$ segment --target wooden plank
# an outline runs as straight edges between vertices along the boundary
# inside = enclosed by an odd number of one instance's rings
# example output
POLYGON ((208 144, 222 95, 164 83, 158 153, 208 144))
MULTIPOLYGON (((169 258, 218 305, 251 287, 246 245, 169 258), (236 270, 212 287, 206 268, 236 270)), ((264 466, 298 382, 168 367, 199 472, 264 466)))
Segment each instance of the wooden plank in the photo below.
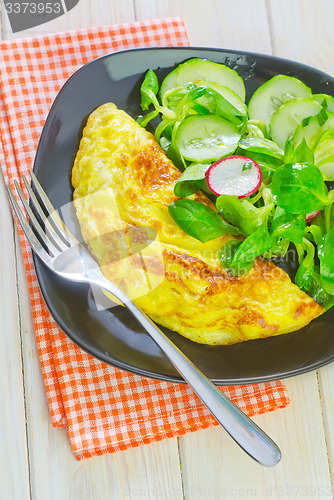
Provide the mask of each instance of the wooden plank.
POLYGON ((14 255, 13 222, 8 203, 2 174, 0 174, 0 251, 1 255, 0 278, 0 340, 1 344, 0 357, 0 483, 0 497, 4 499, 25 500, 30 498, 25 409, 23 377, 21 359, 21 351, 20 328, 18 314, 15 259, 14 255))
POLYGON ((183 492, 178 449, 177 438, 173 438, 116 454, 111 457, 113 461, 120 493, 122 498, 141 498, 147 500, 154 500, 158 498, 172 498, 178 500, 183 499, 183 492))
POLYGON ((135 21, 135 12, 133 0, 104 1, 90 0, 91 21, 92 25, 100 25, 122 23, 126 23, 130 22, 135 21))
POLYGON ((320 387, 321 402, 323 411, 324 425, 326 437, 328 458, 329 460, 332 482, 334 484, 334 429, 333 425, 334 417, 334 388, 333 384, 334 376, 334 364, 332 363, 318 370, 319 385, 320 387))
POLYGON ((329 474, 321 409, 317 387, 316 372, 285 380, 292 403, 284 409, 253 418, 272 438, 282 450, 282 461, 273 468, 266 468, 256 463, 241 451, 226 433, 220 427, 180 438, 180 447, 185 498, 191 500, 206 498, 249 498, 268 498, 272 499, 287 498, 302 499, 323 498, 332 498, 331 480, 329 474))
POLYGON ((333 25, 334 13, 334 9, 332 0, 323 0, 316 2, 312 0, 295 0, 292 2, 289 0, 268 0, 268 4, 270 24, 272 31, 272 43, 274 54, 280 56, 305 63, 332 74, 334 73, 333 49, 334 37, 333 25))
POLYGON ((198 0, 194 3, 194 0, 135 0, 136 17, 139 20, 170 16, 179 16, 183 17, 191 45, 197 46, 216 47, 270 53, 270 42, 266 8, 264 0, 253 0, 250 4, 243 0, 198 0))

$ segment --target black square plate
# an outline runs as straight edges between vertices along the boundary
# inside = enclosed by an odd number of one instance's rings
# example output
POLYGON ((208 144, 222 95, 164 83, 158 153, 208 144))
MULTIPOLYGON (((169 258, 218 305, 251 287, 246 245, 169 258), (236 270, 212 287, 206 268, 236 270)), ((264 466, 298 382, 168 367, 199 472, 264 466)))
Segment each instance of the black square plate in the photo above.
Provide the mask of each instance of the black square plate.
MULTIPOLYGON (((244 78, 248 100, 258 86, 277 74, 285 74, 299 78, 316 93, 328 93, 334 96, 334 79, 320 71, 302 64, 270 56, 218 49, 188 48, 177 47, 128 50, 104 56, 91 62, 80 69, 69 79, 60 91, 49 113, 40 139, 34 166, 34 171, 54 206, 58 208, 72 200, 70 175, 82 131, 89 114, 101 104, 111 101, 134 117, 140 114, 140 86, 146 71, 150 68, 156 71, 160 80, 176 65, 190 58, 199 57, 226 64, 237 71, 244 78)), ((74 284, 58 278, 35 259, 36 272, 45 301, 54 319, 69 337, 84 350, 102 361, 135 373, 154 378, 177 382, 183 381, 170 362, 127 310, 120 306, 98 312, 89 286, 74 284)), ((272 380, 302 373, 326 364, 334 359, 334 339, 333 310, 330 310, 303 329, 293 333, 265 339, 248 341, 229 346, 208 346, 195 343, 174 332, 165 330, 176 345, 213 381, 220 384, 241 384, 272 380)))

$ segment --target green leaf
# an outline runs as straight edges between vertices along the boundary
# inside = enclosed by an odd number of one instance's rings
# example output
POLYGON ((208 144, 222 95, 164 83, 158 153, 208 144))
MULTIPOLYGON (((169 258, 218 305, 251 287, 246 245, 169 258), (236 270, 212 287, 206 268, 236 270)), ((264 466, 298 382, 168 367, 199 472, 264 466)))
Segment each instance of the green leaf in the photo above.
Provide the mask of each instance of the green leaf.
POLYGON ((259 153, 251 152, 253 151, 247 151, 246 153, 241 149, 239 147, 235 154, 245 155, 246 154, 249 158, 254 160, 260 167, 262 171, 263 176, 263 180, 265 180, 272 176, 274 172, 278 167, 282 165, 282 161, 273 157, 259 153))
POLYGON ((291 140, 286 141, 284 157, 284 164, 305 163, 310 163, 314 164, 314 154, 312 150, 308 145, 304 136, 295 148, 291 140))
POLYGON ((240 240, 232 239, 228 241, 222 246, 222 247, 219 253, 219 259, 222 266, 227 270, 229 267, 231 263, 235 253, 238 247, 240 246, 241 242, 240 240))
POLYGON ((141 86, 141 106, 143 110, 148 110, 151 103, 152 105, 157 103, 156 95, 159 89, 158 79, 154 72, 150 68, 146 74, 143 82, 141 86))
POLYGON ((276 204, 288 212, 295 214, 306 214, 314 211, 323 209, 328 203, 327 196, 328 191, 322 176, 318 168, 311 164, 307 163, 295 163, 297 164, 284 165, 278 168, 274 173, 272 179, 272 192, 275 198, 276 204))
POLYGON ((207 108, 196 102, 195 102, 192 107, 192 108, 196 113, 201 115, 205 115, 209 114, 209 110, 207 108))
POLYGON ((258 256, 269 250, 272 246, 272 241, 268 231, 267 224, 263 224, 263 225, 245 239, 238 248, 235 253, 231 263, 232 267, 238 265, 242 266, 251 262, 258 256))
POLYGON ((207 108, 210 113, 219 115, 225 118, 233 123, 237 126, 246 124, 247 118, 246 113, 243 113, 234 106, 217 91, 207 86, 206 98, 206 102, 202 105, 207 108))
POLYGON ((245 199, 240 199, 236 196, 228 195, 222 195, 217 198, 216 203, 216 207, 217 209, 225 219, 233 225, 239 227, 243 235, 248 236, 259 228, 267 219, 273 208, 273 203, 259 208, 255 207, 251 202, 245 199))
POLYGON ((311 284, 315 266, 314 258, 315 254, 315 250, 314 245, 306 240, 304 240, 303 248, 306 250, 306 255, 300 264, 295 277, 295 283, 302 291, 303 289, 306 293, 309 288, 311 284))
POLYGON ((295 283, 299 288, 307 293, 310 287, 314 270, 314 260, 312 260, 312 264, 309 268, 305 265, 304 261, 300 264, 295 277, 295 283))
POLYGON ((280 149, 274 142, 264 138, 251 136, 247 136, 240 141, 237 153, 236 154, 247 156, 257 162, 261 169, 263 174, 263 179, 269 178, 278 167, 282 165, 283 150, 280 149))
POLYGON ((298 215, 287 212, 279 207, 277 207, 275 212, 270 231, 271 237, 276 244, 280 239, 285 239, 291 241, 295 243, 302 243, 306 224, 305 219, 305 215, 298 215))
POLYGON ((166 92, 162 97, 162 103, 164 107, 168 107, 170 109, 175 110, 180 101, 184 96, 186 94, 195 86, 193 85, 190 86, 186 85, 185 86, 179 87, 166 92))
MULTIPOLYGON (((179 150, 175 140, 174 141, 173 134, 172 135, 172 139, 167 151, 167 155, 168 157, 179 170, 183 171, 186 169, 187 165, 184 159, 179 150)), ((176 128, 174 125, 174 129, 176 128)))
POLYGON ((159 113, 159 111, 157 110, 153 110, 153 111, 144 115, 139 115, 136 121, 137 121, 138 124, 145 128, 151 120, 155 118, 159 113))
POLYGON ((251 270, 254 264, 254 260, 242 266, 238 265, 232 265, 233 258, 237 250, 241 244, 241 240, 234 240, 232 239, 225 243, 221 249, 219 253, 219 259, 220 263, 225 270, 234 276, 239 276, 245 274, 251 270))
POLYGON ((197 103, 196 101, 203 96, 207 94, 207 88, 198 86, 194 87, 191 87, 179 102, 175 108, 175 112, 179 120, 181 120, 186 117, 189 112, 197 103))
POLYGON ((278 145, 272 141, 264 138, 251 136, 247 136, 242 139, 239 143, 239 147, 244 150, 248 152, 248 151, 268 156, 282 160, 284 153, 282 149, 278 145))
POLYGON ((166 107, 160 106, 159 102, 156 96, 159 89, 158 79, 155 74, 152 70, 148 70, 146 74, 140 90, 141 92, 141 104, 143 111, 148 110, 150 105, 153 104, 156 110, 152 112, 152 115, 147 116, 142 119, 140 118, 141 125, 146 122, 146 124, 155 116, 160 112, 167 118, 176 119, 176 116, 174 111, 166 107), (156 115, 153 115, 154 112, 156 115))
POLYGON ((328 203, 325 209, 324 215, 325 219, 326 230, 328 233, 331 229, 333 224, 333 212, 332 208, 334 203, 334 190, 331 190, 328 195, 328 203))
POLYGON ((295 153, 294 146, 291 140, 287 140, 285 144, 284 159, 284 164, 290 164, 294 163, 294 158, 295 153))
POLYGON ((179 227, 186 233, 204 243, 211 240, 219 237, 225 234, 240 234, 239 230, 226 222, 217 212, 201 203, 194 200, 184 198, 184 199, 174 201, 169 206, 169 213, 179 227))
POLYGON ((312 224, 308 226, 306 226, 305 231, 305 235, 306 237, 308 232, 309 233, 313 239, 316 245, 319 246, 321 243, 322 238, 326 230, 325 229, 325 222, 323 217, 324 216, 320 217, 320 213, 315 220, 319 220, 320 224, 312 224))
POLYGON ((184 171, 177 181, 174 187, 174 192, 175 196, 180 197, 184 197, 189 196, 194 193, 198 191, 202 186, 205 179, 205 174, 211 164, 192 164, 184 171))
POLYGON ((267 137, 267 128, 265 122, 255 119, 251 119, 247 121, 247 137, 256 137, 263 138, 267 137))
POLYGON ((319 266, 315 266, 314 270, 312 274, 308 288, 305 290, 307 294, 313 298, 319 305, 323 307, 327 310, 334 305, 334 296, 326 291, 323 286, 320 274, 319 266))
POLYGON ((166 138, 166 131, 168 131, 170 127, 174 125, 175 124, 175 120, 168 118, 163 117, 161 121, 156 128, 155 133, 155 140, 161 144, 161 137, 163 133, 166 138))
POLYGON ((320 262, 320 270, 321 282, 324 289, 330 294, 334 294, 334 227, 332 230, 325 234, 322 239, 321 243, 318 247, 318 255, 320 262))
POLYGON ((314 154, 312 150, 308 145, 305 138, 303 138, 300 143, 299 143, 295 149, 294 154, 294 159, 292 163, 309 163, 314 164, 314 154))

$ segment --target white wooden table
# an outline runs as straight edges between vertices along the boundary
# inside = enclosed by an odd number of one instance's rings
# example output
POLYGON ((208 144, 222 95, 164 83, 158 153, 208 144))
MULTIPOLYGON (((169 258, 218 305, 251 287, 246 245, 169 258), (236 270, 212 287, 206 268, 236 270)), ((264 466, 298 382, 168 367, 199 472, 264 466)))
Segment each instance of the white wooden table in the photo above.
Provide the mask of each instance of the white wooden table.
MULTIPOLYGON (((334 478, 334 364, 304 375, 285 380, 292 403, 286 408, 254 419, 281 447, 283 458, 278 466, 268 469, 256 464, 241 451, 220 427, 114 454, 78 462, 72 454, 65 429, 53 429, 50 420, 37 354, 22 260, 4 189, 1 181, 0 206, 0 421, 0 500, 72 500, 151 499, 270 498, 309 499, 333 498, 332 482, 334 478)), ((13 35, 3 8, 1 19, 2 39, 12 38, 90 26, 182 15, 192 45, 238 49, 272 54, 306 63, 334 75, 334 0, 201 0, 80 0, 79 4, 65 16, 34 29, 13 35)))

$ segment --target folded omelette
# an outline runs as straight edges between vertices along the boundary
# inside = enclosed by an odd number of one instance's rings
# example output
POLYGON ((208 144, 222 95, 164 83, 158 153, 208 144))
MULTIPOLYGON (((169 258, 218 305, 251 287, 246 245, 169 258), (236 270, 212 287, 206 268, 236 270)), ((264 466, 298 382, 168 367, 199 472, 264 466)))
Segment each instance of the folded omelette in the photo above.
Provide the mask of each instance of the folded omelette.
MULTIPOLYGON (((175 183, 181 173, 167 157, 152 135, 110 102, 99 107, 89 116, 74 163, 72 181, 77 215, 83 236, 105 276, 134 298, 134 302, 157 323, 169 328, 194 341, 207 344, 228 344, 287 333, 301 328, 323 312, 322 307, 292 283, 288 275, 270 261, 256 260, 254 267, 248 274, 238 277, 231 276, 218 262, 218 253, 222 246, 232 236, 226 235, 203 244, 182 231, 168 213, 168 205, 176 199, 173 191, 175 183), (136 295, 131 295, 135 280, 134 266, 139 268, 141 263, 142 275, 149 275, 151 288, 137 283, 136 295), (134 251, 133 243, 140 243, 146 251, 134 251), (146 229, 150 228, 157 237, 150 235, 146 229), (124 257, 124 249, 131 260, 124 257), (132 234, 132 245, 128 237, 132 234)), ((192 198, 214 209, 214 205, 200 190, 192 198)))

